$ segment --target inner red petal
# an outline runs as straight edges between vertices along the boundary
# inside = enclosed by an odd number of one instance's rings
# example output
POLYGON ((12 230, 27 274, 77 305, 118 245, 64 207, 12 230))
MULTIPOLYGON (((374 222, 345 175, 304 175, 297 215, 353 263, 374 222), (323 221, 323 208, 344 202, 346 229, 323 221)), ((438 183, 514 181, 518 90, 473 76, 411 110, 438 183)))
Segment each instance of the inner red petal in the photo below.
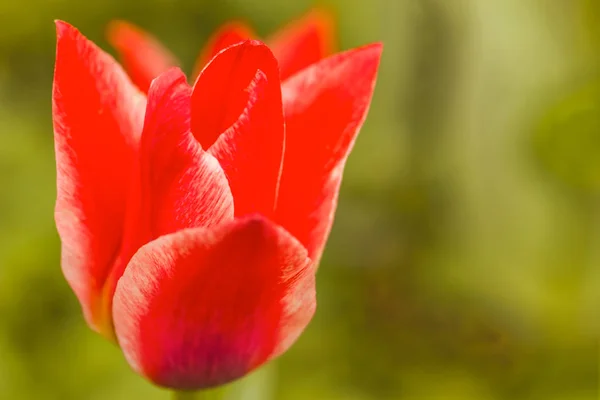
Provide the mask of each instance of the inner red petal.
MULTIPOLYGON (((225 53, 220 57, 213 59, 202 72, 194 85, 202 90, 194 90, 192 97, 192 132, 204 149, 208 149, 215 142, 219 135, 236 122, 244 110, 249 100, 249 94, 247 90, 258 70, 254 52, 248 51, 249 45, 241 45, 234 51, 225 53)), ((246 41, 250 45, 252 41, 246 41)))

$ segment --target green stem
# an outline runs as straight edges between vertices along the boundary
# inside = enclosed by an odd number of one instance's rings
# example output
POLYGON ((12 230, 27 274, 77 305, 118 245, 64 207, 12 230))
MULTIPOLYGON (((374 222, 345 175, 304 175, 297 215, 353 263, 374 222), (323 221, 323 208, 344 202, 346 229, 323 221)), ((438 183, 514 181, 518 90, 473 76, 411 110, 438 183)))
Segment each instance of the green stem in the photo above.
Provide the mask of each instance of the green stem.
POLYGON ((196 394, 198 393, 194 392, 174 391, 172 396, 173 400, 184 400, 201 399, 200 395, 196 396, 196 394))
POLYGON ((174 400, 219 400, 224 398, 221 390, 209 390, 207 391, 203 390, 201 391, 174 391, 172 398, 174 400))

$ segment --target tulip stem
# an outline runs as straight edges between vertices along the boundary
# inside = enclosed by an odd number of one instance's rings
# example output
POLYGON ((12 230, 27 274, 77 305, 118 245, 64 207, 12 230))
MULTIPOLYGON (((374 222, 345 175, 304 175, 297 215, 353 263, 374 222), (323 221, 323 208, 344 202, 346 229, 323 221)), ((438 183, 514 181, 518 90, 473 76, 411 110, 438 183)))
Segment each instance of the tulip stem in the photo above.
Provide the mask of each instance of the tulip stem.
POLYGON ((202 395, 198 392, 188 391, 177 391, 173 392, 173 400, 188 400, 201 399, 202 395))
POLYGON ((178 391, 174 391, 172 396, 173 400, 192 400, 197 398, 201 398, 198 396, 196 396, 197 392, 178 391))
POLYGON ((172 398, 174 400, 218 400, 223 398, 221 390, 210 390, 206 391, 202 390, 203 391, 174 391, 172 398))

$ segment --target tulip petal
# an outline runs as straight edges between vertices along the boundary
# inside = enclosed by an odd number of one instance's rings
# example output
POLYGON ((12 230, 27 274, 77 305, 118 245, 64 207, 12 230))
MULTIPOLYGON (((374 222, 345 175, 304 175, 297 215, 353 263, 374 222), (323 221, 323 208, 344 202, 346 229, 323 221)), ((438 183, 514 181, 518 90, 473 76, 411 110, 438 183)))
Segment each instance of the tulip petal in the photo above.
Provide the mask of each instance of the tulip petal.
POLYGON ((379 43, 335 55, 309 67, 285 82, 282 87, 284 110, 286 121, 286 148, 275 219, 307 247, 310 259, 319 260, 333 221, 344 165, 367 114, 374 88, 382 47, 379 43))
POLYGON ((294 74, 312 64, 330 55, 334 50, 334 22, 332 16, 324 10, 319 9, 315 9, 299 19, 292 22, 285 26, 279 31, 269 38, 267 42, 275 55, 279 63, 281 80, 285 80, 294 74))
POLYGON ((268 48, 262 43, 255 41, 247 41, 227 48, 217 55, 207 66, 197 80, 192 96, 192 132, 202 144, 220 163, 227 176, 234 200, 236 216, 257 212, 267 216, 273 213, 276 201, 284 146, 284 137, 285 133, 281 95, 281 87, 278 74, 277 62, 268 48))
POLYGON ((217 160, 203 149, 190 132, 190 106, 191 90, 182 71, 174 67, 160 76, 153 82, 148 95, 148 104, 142 137, 141 151, 142 167, 142 201, 147 203, 151 200, 152 204, 146 204, 148 213, 144 214, 149 225, 152 239, 159 236, 185 228, 202 227, 210 227, 233 219, 233 200, 226 176, 217 160))
POLYGON ((198 228, 185 230, 161 237, 141 248, 132 259, 117 287, 113 309, 118 340, 127 360, 134 370, 158 385, 179 389, 197 389, 220 385, 240 377, 283 352, 292 345, 311 319, 315 309, 315 280, 311 261, 306 256, 306 250, 286 231, 259 216, 249 216, 213 230, 198 228))
POLYGON ((251 27, 240 21, 228 22, 222 26, 211 36, 196 60, 192 76, 192 80, 195 81, 207 63, 221 51, 228 47, 243 41, 254 38, 256 36, 251 27))
POLYGON ((55 212, 56 225, 62 242, 61 264, 65 276, 81 303, 86 320, 95 330, 100 330, 106 316, 102 315, 102 289, 121 245, 125 214, 126 202, 139 143, 145 104, 145 98, 135 87, 114 59, 97 47, 72 26, 62 21, 57 21, 57 49, 53 88, 53 118, 57 173, 57 198, 55 212))
POLYGON ((209 227, 233 220, 233 200, 225 174, 215 158, 202 150, 199 144, 190 133, 190 100, 191 90, 184 75, 179 68, 172 68, 153 81, 148 94, 148 102, 141 142, 140 163, 136 181, 132 183, 133 192, 125 228, 125 239, 118 259, 107 282, 105 306, 110 311, 112 295, 117 283, 131 257, 141 246, 158 237, 184 228, 209 227))
POLYGON ((125 68, 133 81, 142 91, 147 92, 153 79, 171 67, 178 65, 178 61, 172 53, 161 44, 154 36, 134 25, 124 21, 112 21, 108 27, 107 32, 108 41, 117 50, 125 68))

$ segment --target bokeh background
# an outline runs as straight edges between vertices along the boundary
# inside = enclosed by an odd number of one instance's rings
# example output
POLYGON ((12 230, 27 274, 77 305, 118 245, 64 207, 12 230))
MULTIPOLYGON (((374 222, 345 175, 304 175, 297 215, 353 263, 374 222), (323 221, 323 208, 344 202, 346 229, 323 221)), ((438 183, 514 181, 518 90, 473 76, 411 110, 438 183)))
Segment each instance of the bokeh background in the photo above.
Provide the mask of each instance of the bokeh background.
POLYGON ((201 46, 215 27, 232 18, 248 20, 264 36, 318 4, 328 7, 336 17, 341 49, 381 40, 386 45, 372 109, 347 166, 336 222, 318 276, 318 311, 311 325, 293 348, 277 361, 232 386, 229 397, 249 400, 490 399, 595 400, 599 399, 600 263, 600 2, 593 0, 332 0, 326 2, 254 0, 0 0, 0 399, 167 399, 169 395, 131 372, 118 349, 87 329, 75 299, 60 273, 59 242, 52 219, 55 187, 51 115, 51 88, 55 46, 53 18, 65 19, 110 52, 103 32, 112 18, 128 19, 153 32, 178 55, 188 73, 201 46))

